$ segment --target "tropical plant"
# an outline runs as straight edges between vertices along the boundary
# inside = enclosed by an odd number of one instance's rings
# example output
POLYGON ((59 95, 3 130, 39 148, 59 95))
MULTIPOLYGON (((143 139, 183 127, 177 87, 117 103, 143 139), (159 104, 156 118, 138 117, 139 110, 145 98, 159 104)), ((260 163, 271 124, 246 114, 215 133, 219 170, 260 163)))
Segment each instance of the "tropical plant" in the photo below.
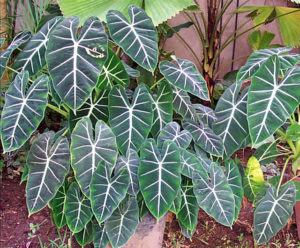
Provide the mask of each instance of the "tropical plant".
MULTIPOLYGON (((170 210, 176 214, 184 235, 191 237, 195 231, 199 207, 223 225, 231 227, 238 217, 244 192, 242 177, 237 163, 230 158, 235 151, 251 143, 256 144, 265 140, 277 130, 293 112, 299 103, 299 67, 295 66, 300 59, 298 55, 286 54, 289 49, 285 48, 255 52, 238 74, 238 80, 225 91, 214 110, 191 101, 191 94, 195 99, 209 100, 209 93, 205 80, 191 61, 178 59, 160 62, 158 68, 163 76, 149 87, 135 79, 139 75, 119 58, 117 53, 121 50, 140 66, 151 72, 157 70, 158 59, 157 30, 143 9, 132 4, 128 7, 129 21, 121 12, 112 10, 108 12, 106 18, 108 30, 107 34, 99 19, 95 17, 88 18, 79 30, 79 17, 64 18, 59 17, 49 20, 30 40, 27 33, 16 38, 1 55, 1 68, 10 70, 14 78, 6 92, 0 128, 4 152, 14 151, 23 146, 44 118, 46 108, 55 111, 68 121, 66 127, 56 133, 52 131, 44 132, 31 145, 26 164, 27 172, 26 197, 29 215, 37 212, 49 205, 52 210, 56 225, 60 228, 67 225, 74 234, 79 244, 83 246, 92 241, 95 247, 104 247, 110 242, 113 247, 122 247, 135 232, 140 218, 149 211, 158 221, 170 210), (7 62, 13 51, 20 43, 26 43, 11 65, 7 62), (242 90, 242 80, 251 77, 253 81, 251 88, 242 90), (117 47, 116 53, 108 47, 108 34, 117 47), (277 79, 281 70, 285 75, 278 86, 277 79), (274 112, 279 117, 270 121, 274 112), (254 97, 263 105, 255 105, 254 97)), ((287 207, 287 214, 269 224, 278 227, 278 221, 283 224, 291 213, 290 208, 294 202, 295 192, 294 183, 280 188, 280 196, 274 195, 274 189, 267 191, 266 197, 278 197, 292 202, 287 207)), ((266 239, 257 239, 259 243, 265 243, 266 239)), ((259 205, 256 209, 270 208, 259 205)), ((268 203, 268 198, 260 203, 268 203)))

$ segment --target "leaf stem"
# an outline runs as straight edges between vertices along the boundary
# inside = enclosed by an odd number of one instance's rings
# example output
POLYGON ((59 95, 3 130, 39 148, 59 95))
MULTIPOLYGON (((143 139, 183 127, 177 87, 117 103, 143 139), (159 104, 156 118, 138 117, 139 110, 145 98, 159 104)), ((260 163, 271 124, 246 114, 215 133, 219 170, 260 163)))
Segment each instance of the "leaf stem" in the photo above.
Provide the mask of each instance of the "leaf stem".
POLYGON ((66 112, 53 105, 48 103, 47 106, 48 107, 53 110, 57 112, 58 113, 59 113, 65 117, 66 118, 70 117, 68 116, 70 115, 66 112))
POLYGON ((276 195, 277 196, 278 196, 280 187, 283 179, 284 173, 286 169, 288 163, 290 159, 294 157, 294 155, 290 155, 285 162, 284 166, 282 170, 279 183, 277 188, 276 195))
POLYGON ((292 151, 295 155, 297 153, 296 148, 292 141, 286 139, 286 134, 282 131, 279 129, 275 131, 280 135, 280 136, 284 138, 292 150, 292 151))
POLYGON ((68 133, 69 129, 70 128, 67 128, 62 135, 63 136, 64 136, 68 133))
POLYGON ((163 80, 166 78, 163 77, 160 79, 150 87, 150 91, 151 90, 163 80))
MULTIPOLYGON (((18 74, 19 72, 16 70, 8 66, 5 67, 13 72, 18 74)), ((30 79, 27 80, 33 83, 34 82, 30 79)))

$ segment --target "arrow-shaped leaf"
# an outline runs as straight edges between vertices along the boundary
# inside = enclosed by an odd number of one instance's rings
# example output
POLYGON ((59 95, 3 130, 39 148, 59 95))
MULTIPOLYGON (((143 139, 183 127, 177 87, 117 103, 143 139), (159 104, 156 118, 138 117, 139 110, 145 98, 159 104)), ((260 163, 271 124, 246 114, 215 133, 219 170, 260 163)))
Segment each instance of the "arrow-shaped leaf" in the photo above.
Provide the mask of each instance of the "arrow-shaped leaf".
POLYGON ((154 139, 148 139, 143 145, 141 149, 141 163, 138 171, 138 175, 141 192, 144 197, 147 206, 151 213, 158 219, 162 217, 170 208, 177 195, 180 185, 181 180, 180 175, 180 157, 178 149, 175 143, 171 141, 166 141, 160 151, 157 148, 154 139))
POLYGON ((110 34, 112 38, 125 52, 128 55, 137 63, 144 68, 148 70, 153 72, 156 67, 158 60, 158 36, 157 31, 152 22, 143 9, 134 5, 128 6, 128 13, 130 17, 131 21, 130 23, 126 18, 121 12, 112 10, 108 12, 106 17, 108 29, 110 34))
POLYGON ((36 33, 26 45, 24 49, 20 52, 16 59, 16 61, 13 66, 14 70, 22 71, 27 70, 30 76, 34 75, 42 69, 46 64, 45 56, 47 45, 49 38, 50 34, 58 23, 62 20, 62 17, 56 17, 44 24, 40 31, 36 33))
POLYGON ((23 72, 18 74, 7 90, 5 96, 5 103, 1 118, 1 138, 4 151, 7 152, 15 150, 21 147, 28 139, 35 130, 36 130, 43 118, 46 107, 48 94, 48 76, 39 76, 26 92, 26 85, 28 81, 28 72, 23 72))
POLYGON ((299 103, 300 95, 300 67, 298 66, 287 70, 285 75, 279 84, 278 79, 280 70, 279 65, 279 60, 277 56, 271 56, 259 69, 253 78, 251 84, 248 95, 247 110, 248 119, 250 134, 253 145, 260 143, 272 135, 286 120, 293 112, 299 103))
POLYGON ((105 228, 104 223, 99 224, 97 221, 98 220, 92 220, 93 224, 93 242, 94 248, 104 248, 108 245, 109 241, 108 237, 107 236, 105 228))
POLYGON ((179 190, 174 201, 173 202, 171 206, 170 211, 177 215, 180 210, 181 206, 182 198, 181 194, 181 190, 179 190))
POLYGON ((201 104, 193 104, 194 109, 195 107, 196 112, 201 120, 203 122, 210 127, 211 127, 213 123, 217 120, 214 110, 209 107, 205 106, 201 104))
POLYGON ((195 154, 185 149, 180 148, 181 164, 181 173, 185 176, 192 179, 193 171, 198 171, 200 170, 205 171, 205 170, 202 166, 202 164, 195 154))
POLYGON ((107 47, 107 37, 104 29, 99 19, 92 17, 86 21, 81 30, 79 38, 77 36, 79 21, 78 17, 74 17, 63 20, 60 24, 59 23, 51 33, 48 44, 46 57, 49 70, 53 83, 55 89, 63 102, 73 110, 76 110, 81 107, 90 95, 93 89, 96 84, 101 71, 101 68, 106 59, 107 47))
POLYGON ((83 229, 83 230, 79 232, 74 234, 75 237, 77 242, 83 247, 89 243, 93 240, 93 225, 91 220, 83 229))
POLYGON ((187 60, 177 59, 178 67, 172 63, 168 61, 161 61, 159 67, 160 71, 168 81, 168 82, 174 86, 190 93, 204 100, 209 100, 209 94, 205 80, 199 72, 196 67, 192 62, 187 60))
POLYGON ((53 215, 55 223, 58 228, 62 228, 66 223, 65 213, 64 208, 67 191, 67 184, 66 179, 64 183, 61 187, 60 187, 58 191, 52 201, 53 209, 52 207, 53 213, 53 215))
POLYGON ((125 198, 127 190, 129 186, 129 175, 126 169, 121 170, 117 173, 111 179, 111 172, 110 167, 104 164, 99 163, 97 169, 93 175, 90 186, 90 196, 92 208, 94 214, 98 222, 101 223, 110 217, 113 212, 118 206, 121 201, 125 198))
POLYGON ((26 188, 26 197, 28 209, 30 214, 34 213, 44 208, 47 204, 55 195, 58 190, 62 185, 65 177, 69 170, 70 156, 69 145, 66 137, 61 136, 55 142, 54 138, 56 133, 50 132, 46 132, 37 138, 31 147, 27 159, 27 163, 29 170, 28 178, 26 188))
POLYGON ((132 100, 131 104, 130 104, 125 92, 124 88, 117 85, 113 87, 109 95, 109 122, 114 133, 116 137, 118 146, 122 154, 126 155, 127 150, 131 148, 138 151, 140 147, 149 134, 152 124, 153 113, 152 112, 152 102, 150 98, 149 93, 144 84, 140 84, 136 89, 132 100))
POLYGON ((70 149, 71 151, 72 157, 71 161, 72 167, 75 173, 75 177, 78 182, 83 193, 89 198, 89 195, 90 189, 89 189, 92 176, 96 169, 99 162, 104 162, 109 168, 111 172, 113 168, 117 159, 118 150, 115 137, 110 128, 102 121, 97 121, 95 128, 95 132, 93 132, 93 127, 91 121, 87 118, 82 118, 77 124, 72 134, 71 139, 71 145, 70 149))

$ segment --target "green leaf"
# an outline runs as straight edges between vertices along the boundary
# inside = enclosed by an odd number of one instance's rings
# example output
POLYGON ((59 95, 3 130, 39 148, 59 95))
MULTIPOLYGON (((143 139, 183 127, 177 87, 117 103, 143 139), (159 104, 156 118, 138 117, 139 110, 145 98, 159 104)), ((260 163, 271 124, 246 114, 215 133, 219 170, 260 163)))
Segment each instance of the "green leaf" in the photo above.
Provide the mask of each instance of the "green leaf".
POLYGON ((234 221, 238 220, 239 213, 242 205, 242 201, 244 193, 242 182, 242 178, 238 167, 233 160, 229 159, 230 160, 225 161, 226 169, 226 175, 227 181, 234 195, 234 199, 235 213, 234 221))
POLYGON ((128 65, 122 60, 121 61, 127 73, 130 77, 136 78, 140 76, 140 72, 137 70, 132 68, 128 65))
POLYGON ((277 149, 276 141, 271 143, 267 143, 262 145, 254 152, 253 156, 257 158, 258 162, 263 165, 264 164, 272 163, 272 162, 276 160, 276 159, 279 155, 279 151, 277 149))
POLYGON ((198 125, 195 121, 184 121, 183 123, 183 127, 191 133, 193 138, 194 142, 207 152, 208 152, 213 155, 221 157, 223 154, 224 149, 223 144, 221 138, 217 135, 205 124, 200 121, 198 125))
POLYGON ((167 39, 172 38, 175 33, 175 31, 178 32, 182 29, 184 28, 188 28, 193 25, 193 22, 189 22, 191 21, 187 22, 174 26, 171 30, 171 28, 168 28, 165 36, 163 37, 167 39))
POLYGON ((194 147, 195 151, 198 156, 197 158, 201 161, 202 166, 207 172, 209 169, 210 165, 212 162, 212 161, 209 157, 208 159, 208 154, 203 150, 196 144, 194 142, 194 147))
POLYGON ((197 203, 197 200, 194 194, 193 189, 193 184, 191 180, 186 180, 186 182, 182 184, 181 190, 181 194, 182 198, 180 210, 177 215, 179 222, 183 225, 189 230, 191 231, 195 229, 197 225, 199 207, 197 203))
POLYGON ((90 196, 92 208, 94 214, 98 222, 101 223, 103 222, 111 216, 113 212, 118 206, 121 201, 125 198, 127 190, 129 186, 129 172, 125 169, 118 171, 111 179, 111 174, 110 167, 105 164, 99 163, 97 169, 93 175, 90 186, 90 196))
POLYGON ((15 150, 19 148, 28 140, 32 133, 36 130, 43 118, 46 107, 48 94, 48 77, 43 75, 37 78, 26 92, 26 85, 28 81, 28 72, 22 72, 17 75, 15 79, 10 85, 5 95, 5 103, 1 118, 1 138, 4 152, 7 152, 15 150))
POLYGON ((88 223, 92 219, 93 213, 91 209, 90 202, 88 198, 87 198, 81 193, 80 188, 76 182, 73 182, 68 189, 65 204, 65 213, 66 219, 68 226, 73 233, 77 233, 83 230, 88 223))
POLYGON ((105 228, 107 232, 107 235, 111 244, 113 248, 117 247, 121 247, 127 243, 129 239, 133 236, 135 232, 139 222, 139 210, 137 202, 135 198, 131 197, 127 197, 120 203, 119 207, 115 210, 111 216, 105 223, 105 228))
POLYGON ((181 164, 181 174, 189 178, 192 178, 193 172, 194 171, 198 171, 200 170, 205 171, 205 170, 202 166, 201 162, 194 153, 188 151, 188 150, 180 148, 181 164))
POLYGON ((288 54, 286 53, 293 49, 290 47, 279 47, 281 48, 265 49, 259 50, 251 54, 247 61, 245 65, 241 67, 237 75, 237 77, 236 81, 243 81, 253 76, 263 63, 267 61, 272 55, 276 55, 279 57, 280 63, 280 69, 282 70, 290 68, 296 65, 300 60, 300 55, 298 54, 288 54))
POLYGON ((74 234, 75 238, 78 243, 79 244, 84 247, 86 245, 91 242, 92 242, 93 238, 93 225, 91 220, 84 228, 83 230, 79 232, 74 234))
POLYGON ((109 91, 105 89, 100 91, 100 92, 97 97, 95 92, 93 92, 93 93, 84 104, 83 106, 76 111, 76 115, 71 111, 70 110, 69 121, 69 128, 72 132, 77 122, 84 117, 88 117, 91 121, 94 127, 96 123, 96 122, 103 119, 104 123, 108 121, 108 97, 109 91))
POLYGON ((257 207, 254 213, 254 237, 258 245, 259 244, 263 244, 269 241, 273 237, 277 234, 277 232, 285 226, 288 220, 292 215, 295 202, 295 198, 296 192, 294 184, 288 184, 282 188, 277 196, 275 187, 269 188, 266 195, 257 207))
POLYGON ((28 166, 29 165, 25 164, 21 178, 20 182, 20 186, 23 182, 27 181, 28 177, 28 166))
POLYGON ((140 147, 144 141, 147 137, 151 129, 153 116, 152 109, 152 103, 148 91, 144 85, 140 84, 135 90, 133 98, 131 104, 130 104, 125 92, 124 88, 118 86, 114 86, 109 95, 109 122, 113 132, 116 136, 117 142, 119 149, 123 155, 126 155, 127 150, 131 148, 138 151, 140 147))
POLYGON ((95 219, 93 222, 93 242, 94 248, 104 248, 108 245, 109 241, 109 240, 106 233, 104 223, 99 224, 95 219))
POLYGON ((30 39, 31 35, 31 33, 27 31, 24 31, 15 37, 11 44, 2 52, 0 54, 0 79, 1 79, 4 73, 9 59, 14 50, 24 43, 30 39))
POLYGON ((162 148, 163 144, 166 140, 171 140, 180 148, 186 149, 190 144, 192 140, 192 136, 189 131, 185 130, 180 131, 180 125, 176 122, 169 122, 161 131, 157 139, 158 147, 159 149, 162 148))
POLYGON ((62 228, 65 224, 66 226, 66 221, 64 207, 66 198, 67 190, 67 182, 65 179, 64 183, 59 189, 53 199, 52 202, 53 208, 52 206, 53 216, 56 226, 59 228, 62 228))
POLYGON ((195 233, 196 229, 196 228, 193 230, 192 231, 188 229, 179 221, 178 221, 182 234, 187 238, 191 240, 194 233, 195 233))
POLYGON ((120 156, 118 157, 115 169, 115 173, 125 168, 128 171, 129 175, 129 180, 130 178, 128 191, 127 193, 133 196, 137 195, 139 191, 139 184, 137 176, 138 168, 140 163, 139 158, 139 157, 136 151, 132 149, 129 149, 126 154, 126 157, 120 156))
POLYGON ((197 199, 198 204, 206 213, 214 218, 218 222, 226 226, 232 226, 235 216, 235 212, 234 195, 221 167, 216 163, 211 163, 209 170, 210 177, 202 171, 196 171, 193 173, 193 177, 194 193, 197 199))
POLYGON ((297 124, 293 124, 288 127, 286 133, 286 139, 290 140, 291 141, 299 141, 300 139, 300 124, 295 123, 297 124))
POLYGON ((114 82, 126 88, 129 85, 130 81, 129 77, 126 71, 122 62, 119 58, 112 50, 108 48, 108 57, 104 64, 102 68, 102 71, 99 77, 97 84, 97 88, 101 89, 106 88, 111 88, 114 86, 114 82))
POLYGON ((183 118, 188 119, 195 121, 199 120, 198 119, 198 115, 197 117, 196 111, 190 100, 190 97, 187 92, 178 88, 174 87, 173 90, 173 106, 176 112, 180 114, 183 118))
POLYGON ((241 143, 245 140, 249 133, 248 129, 247 116, 247 111, 246 107, 247 103, 248 89, 244 90, 241 96, 239 97, 240 92, 242 84, 240 83, 236 83, 228 87, 219 100, 216 107, 215 112, 217 120, 212 124, 214 133, 220 137, 224 145, 224 152, 226 157, 230 157, 234 152, 240 148, 241 143))
POLYGON ((264 31, 262 35, 261 32, 261 30, 256 30, 250 34, 248 40, 249 38, 249 42, 253 50, 255 51, 272 47, 270 44, 275 37, 275 34, 267 31, 264 31))
POLYGON ((250 201, 254 201, 254 199, 261 186, 265 183, 264 179, 263 172, 258 161, 255 157, 251 157, 248 161, 247 166, 243 180, 244 190, 245 195, 250 201))
POLYGON ((93 89, 96 84, 102 68, 107 56, 107 37, 104 29, 100 21, 96 18, 92 17, 87 20, 83 26, 79 37, 77 36, 79 21, 78 17, 71 17, 73 18, 66 19, 59 23, 51 33, 48 44, 46 57, 49 70, 53 83, 55 89, 62 101, 74 111, 81 107, 90 95, 93 89))
POLYGON ((157 95, 152 95, 150 92, 150 96, 153 104, 153 122, 151 132, 154 137, 158 137, 157 136, 166 124, 172 121, 173 109, 172 101, 173 99, 173 95, 171 86, 165 81, 163 81, 159 86, 157 95))
POLYGON ((277 56, 271 56, 259 69, 253 78, 251 84, 248 95, 247 111, 250 134, 253 145, 257 144, 265 140, 273 134, 286 120, 294 111, 297 106, 298 106, 300 97, 300 67, 294 67, 288 70, 282 80, 278 84, 279 68, 279 60, 277 56))
POLYGON ((128 6, 128 13, 130 17, 131 21, 129 22, 126 18, 121 12, 112 10, 109 11, 106 17, 108 29, 112 39, 123 49, 125 53, 131 57, 135 62, 144 68, 152 72, 155 70, 158 60, 158 36, 157 31, 151 20, 147 15, 143 9, 134 5, 128 6))
POLYGON ((181 190, 179 190, 174 201, 173 202, 169 210, 175 214, 177 215, 180 210, 181 206, 182 198, 181 194, 181 190))
POLYGON ((6 39, 4 38, 0 38, 0 47, 1 49, 6 39))
POLYGON ((180 157, 178 149, 174 142, 170 141, 165 141, 161 150, 159 151, 153 139, 148 139, 143 145, 141 149, 141 163, 138 172, 138 176, 140 185, 140 189, 148 208, 155 218, 160 219, 170 208, 177 195, 180 185, 181 180, 180 175, 180 157))
POLYGON ((62 101, 61 100, 59 96, 55 90, 54 87, 53 82, 51 78, 49 78, 49 87, 51 95, 51 100, 56 104, 59 106, 61 106, 62 101))
POLYGON ((39 136, 31 146, 27 159, 27 165, 29 170, 26 188, 26 198, 29 214, 32 214, 44 208, 47 204, 55 195, 58 190, 62 185, 65 177, 69 170, 69 162, 70 154, 68 141, 66 137, 60 137, 54 141, 55 133, 51 131, 52 132, 47 132, 39 136))
POLYGON ((205 80, 196 68, 195 64, 188 60, 176 59, 178 66, 177 66, 172 63, 168 61, 164 61, 160 62, 159 67, 160 71, 167 80, 171 84, 176 87, 188 92, 204 100, 210 100, 209 94, 205 80))
POLYGON ((49 21, 41 28, 39 32, 34 35, 24 48, 19 54, 16 59, 16 61, 13 66, 14 70, 21 71, 27 70, 30 76, 32 76, 39 72, 46 64, 45 55, 48 41, 51 33, 59 22, 62 20, 62 17, 55 17, 49 21))
POLYGON ((295 186, 296 192, 295 201, 300 201, 300 182, 298 181, 293 181, 289 183, 293 183, 295 186))
POLYGON ((203 122, 210 127, 211 127, 213 123, 217 120, 214 110, 209 107, 205 106, 201 104, 193 104, 194 109, 195 107, 196 112, 199 116, 202 122, 203 122))

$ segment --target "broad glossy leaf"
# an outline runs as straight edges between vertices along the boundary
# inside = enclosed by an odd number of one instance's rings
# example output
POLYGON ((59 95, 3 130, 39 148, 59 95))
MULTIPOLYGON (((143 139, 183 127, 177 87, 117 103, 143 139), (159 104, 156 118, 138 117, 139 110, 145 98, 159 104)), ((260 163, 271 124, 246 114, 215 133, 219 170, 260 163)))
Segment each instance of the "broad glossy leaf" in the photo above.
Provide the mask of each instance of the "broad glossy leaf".
POLYGON ((84 247, 86 245, 91 242, 92 242, 93 238, 93 225, 91 220, 83 229, 83 230, 79 232, 74 234, 75 238, 78 243, 79 244, 84 247))
POLYGON ((18 71, 24 71, 24 70, 28 71, 30 76, 34 75, 42 69, 46 64, 45 56, 47 45, 49 38, 50 34, 54 29, 57 24, 62 20, 62 17, 55 17, 46 23, 40 30, 40 31, 36 33, 26 45, 23 50, 19 53, 13 66, 14 69, 18 71))
POLYGON ((79 185, 75 182, 73 182, 68 189, 65 204, 65 214, 68 226, 73 233, 77 233, 83 230, 88 223, 89 223, 92 218, 93 214, 90 203, 89 199, 87 198, 81 193, 79 185))
POLYGON ((134 69, 128 65, 122 60, 121 61, 127 73, 130 77, 136 78, 140 76, 140 74, 139 70, 134 69))
POLYGON ((49 78, 49 88, 51 96, 51 100, 56 104, 59 106, 60 106, 62 102, 59 96, 55 90, 54 87, 53 82, 51 78, 49 78))
POLYGON ((178 67, 172 63, 168 61, 161 61, 159 67, 160 71, 168 81, 168 82, 174 86, 190 93, 204 100, 209 100, 209 94, 205 80, 199 72, 196 67, 191 61, 187 60, 177 59, 178 67))
POLYGON ((247 111, 246 107, 247 103, 247 89, 243 91, 243 92, 240 98, 239 95, 241 89, 242 83, 235 83, 228 87, 222 95, 217 104, 215 112, 217 120, 213 123, 212 127, 215 134, 221 138, 224 145, 224 152, 226 157, 230 157, 234 152, 240 148, 242 142, 245 140, 249 133, 248 129, 247 116, 247 111))
POLYGON ((201 104, 193 104, 194 109, 195 107, 196 112, 201 120, 203 122, 210 127, 211 127, 213 123, 217 120, 214 110, 209 107, 205 106, 201 104))
POLYGON ((192 178, 193 172, 193 171, 197 170, 196 171, 200 170, 205 171, 205 170, 202 166, 202 164, 195 154, 185 149, 181 148, 179 148, 181 159, 181 174, 189 178, 192 178))
POLYGON ((31 35, 31 33, 27 31, 25 31, 15 37, 11 44, 2 52, 0 54, 0 79, 1 79, 3 75, 7 65, 7 63, 10 57, 14 50, 24 43, 30 39, 31 35))
POLYGON ((234 161, 230 159, 230 160, 225 161, 226 169, 226 175, 227 181, 234 195, 235 216, 234 221, 238 220, 239 213, 242 205, 242 201, 244 193, 243 188, 242 182, 242 178, 240 174, 238 166, 236 165, 234 161))
POLYGON ((107 235, 111 243, 112 247, 121 247, 127 243, 129 239, 133 236, 135 232, 139 222, 139 210, 137 202, 135 198, 131 197, 128 197, 123 200, 119 206, 113 213, 109 219, 105 223, 105 228, 107 231, 107 235))
POLYGON ((140 84, 135 90, 133 98, 131 104, 130 104, 125 92, 124 88, 118 86, 114 86, 109 95, 109 122, 112 129, 116 137, 119 149, 123 155, 126 155, 127 150, 131 148, 138 151, 140 147, 149 134, 152 124, 153 113, 152 112, 152 102, 150 98, 149 93, 144 84, 140 84))
POLYGON ((278 77, 280 72, 279 67, 279 60, 277 56, 271 56, 259 69, 252 79, 251 85, 248 94, 247 111, 250 134, 253 145, 257 144, 265 140, 273 134, 286 120, 293 112, 299 103, 300 95, 300 67, 298 66, 287 70, 285 75, 282 80, 278 84, 278 77))
POLYGON ((300 139, 300 124, 296 123, 297 124, 293 124, 288 127, 286 133, 286 139, 293 141, 299 141, 300 139))
POLYGON ((248 161, 247 166, 243 180, 244 189, 245 195, 249 200, 253 201, 255 197, 261 186, 265 183, 264 179, 263 172, 258 161, 255 157, 251 157, 248 161))
POLYGON ((196 229, 195 227, 193 231, 192 229, 192 231, 188 229, 179 221, 178 221, 182 234, 187 238, 191 240, 193 235, 194 235, 194 234, 196 230, 196 229))
POLYGON ((161 150, 159 151, 153 139, 148 139, 143 145, 141 149, 141 163, 138 171, 138 175, 141 193, 144 197, 147 207, 156 219, 160 219, 170 208, 177 195, 178 189, 179 191, 181 181, 180 172, 180 157, 178 149, 174 142, 170 141, 165 141, 161 150))
POLYGON ((26 92, 26 85, 28 81, 28 72, 22 72, 17 75, 15 79, 10 85, 5 95, 5 103, 1 118, 1 138, 4 152, 7 152, 15 150, 19 148, 28 140, 31 135, 37 128, 42 120, 43 119, 47 103, 48 91, 48 76, 39 76, 26 92))
POLYGON ((179 222, 191 231, 195 229, 197 225, 199 207, 197 203, 197 200, 194 194, 193 189, 193 184, 191 180, 188 180, 182 185, 181 190, 181 194, 182 198, 180 210, 177 215, 179 222))
POLYGON ((169 122, 162 130, 157 138, 158 148, 162 148, 163 144, 166 140, 171 140, 180 148, 186 149, 190 144, 192 140, 192 136, 189 131, 185 130, 180 131, 181 128, 177 122, 169 122))
POLYGON ((152 95, 150 92, 150 96, 153 104, 153 122, 151 132, 152 133, 154 137, 156 137, 166 124, 172 121, 173 111, 172 101, 173 99, 173 95, 171 86, 165 81, 163 81, 159 86, 157 95, 152 95))
POLYGON ((124 51, 128 55, 137 63, 144 68, 148 70, 153 72, 156 67, 158 60, 158 36, 157 31, 151 20, 147 15, 143 9, 134 5, 128 6, 128 13, 130 17, 131 21, 129 22, 125 16, 121 12, 112 10, 109 11, 106 17, 108 29, 110 34, 112 38, 124 51))
POLYGON ((257 207, 254 213, 254 237, 258 245, 268 242, 272 237, 276 235, 278 231, 284 227, 291 216, 293 212, 293 208, 295 203, 295 198, 296 192, 294 184, 289 184, 283 187, 282 187, 278 195, 276 195, 276 188, 274 187, 269 188, 266 195, 257 207))
POLYGON ((127 190, 129 186, 129 172, 125 169, 121 170, 117 173, 111 179, 111 174, 110 167, 104 164, 99 163, 97 169, 93 175, 90 186, 90 196, 92 208, 94 214, 98 222, 101 223, 110 217, 113 212, 118 206, 121 201, 125 198, 127 190))
POLYGON ((183 118, 188 119, 190 119, 194 121, 197 121, 199 117, 197 116, 196 111, 192 104, 190 100, 190 97, 187 92, 184 91, 178 88, 174 87, 173 90, 173 106, 176 112, 180 114, 183 118))
POLYGON ((280 69, 284 70, 292 67, 297 64, 300 60, 300 55, 298 54, 288 54, 287 52, 291 51, 293 47, 279 47, 281 48, 263 49, 259 50, 251 54, 246 63, 243 67, 241 67, 237 75, 237 81, 242 81, 247 79, 253 76, 263 63, 273 55, 277 55, 279 56, 280 64, 280 69))
POLYGON ((34 213, 44 208, 47 204, 55 195, 58 190, 62 185, 69 170, 70 156, 69 146, 67 138, 62 136, 55 140, 54 141, 55 132, 46 132, 38 137, 31 147, 27 159, 27 163, 29 171, 26 187, 26 198, 29 214, 34 213))
POLYGON ((95 132, 93 131, 93 127, 90 119, 86 118, 82 118, 77 124, 71 136, 71 146, 70 148, 72 156, 71 159, 71 164, 74 171, 76 180, 77 180, 82 191, 89 198, 90 188, 89 190, 91 179, 93 174, 97 168, 99 162, 104 163, 109 167, 111 172, 113 168, 117 159, 118 151, 115 137, 110 128, 102 121, 98 121, 95 126, 95 132))
POLYGON ((64 20, 56 26, 54 30, 52 31, 48 42, 46 58, 49 70, 53 83, 55 89, 62 101, 74 111, 81 107, 90 95, 93 89, 96 84, 101 71, 102 66, 106 60, 107 46, 107 37, 104 29, 100 21, 95 16, 88 19, 83 26, 79 37, 77 36, 79 21, 78 17, 73 17, 64 20))
POLYGON ((190 132, 193 138, 194 142, 198 145, 204 150, 209 153, 216 156, 222 156, 224 148, 223 145, 221 138, 217 135, 205 124, 200 121, 199 120, 199 124, 193 121, 184 121, 183 123, 183 127, 190 132))
POLYGON ((182 198, 181 194, 181 190, 179 190, 174 201, 173 202, 169 210, 175 214, 177 215, 181 208, 182 198))
POLYGON ((60 187, 53 199, 52 202, 53 208, 52 206, 53 216, 56 226, 59 228, 62 228, 66 223, 65 213, 64 208, 67 191, 67 181, 65 180, 64 184, 60 187))
POLYGON ((104 248, 108 245, 109 241, 108 237, 107 236, 105 228, 104 223, 99 224, 95 219, 93 222, 93 242, 94 248, 104 248))
POLYGON ((83 106, 76 111, 76 116, 71 110, 70 112, 69 123, 69 127, 71 131, 72 131, 78 121, 84 117, 88 117, 91 121, 94 127, 98 120, 102 120, 105 122, 109 121, 108 120, 108 97, 109 91, 105 89, 99 92, 98 95, 94 92, 92 94, 84 104, 83 106))
POLYGON ((99 77, 97 84, 97 88, 101 89, 106 88, 111 88, 114 86, 114 82, 126 88, 129 85, 130 81, 129 77, 126 71, 122 62, 119 58, 112 50, 108 48, 108 57, 104 64, 102 68, 102 71, 99 77))
POLYGON ((210 177, 205 173, 201 171, 196 171, 193 173, 193 177, 194 193, 197 199, 199 205, 207 214, 211 216, 217 221, 222 224, 226 226, 232 226, 234 220, 235 214, 234 195, 221 167, 216 163, 211 163, 209 170, 210 177))
POLYGON ((129 174, 130 184, 127 193, 133 196, 137 195, 139 191, 139 184, 137 176, 138 168, 140 163, 139 158, 139 157, 136 151, 132 149, 129 149, 126 154, 126 157, 120 156, 118 157, 115 169, 115 173, 125 168, 128 172, 129 174))
POLYGON ((196 144, 194 144, 195 151, 198 156, 196 157, 200 160, 203 167, 206 171, 208 171, 211 163, 212 163, 212 160, 209 158, 208 157, 207 153, 203 150, 196 144))
POLYGON ((278 152, 276 142, 271 143, 267 143, 262 145, 254 152, 253 156, 257 158, 257 159, 260 164, 266 164, 271 163, 276 160, 276 159, 279 155, 279 150, 278 152))

